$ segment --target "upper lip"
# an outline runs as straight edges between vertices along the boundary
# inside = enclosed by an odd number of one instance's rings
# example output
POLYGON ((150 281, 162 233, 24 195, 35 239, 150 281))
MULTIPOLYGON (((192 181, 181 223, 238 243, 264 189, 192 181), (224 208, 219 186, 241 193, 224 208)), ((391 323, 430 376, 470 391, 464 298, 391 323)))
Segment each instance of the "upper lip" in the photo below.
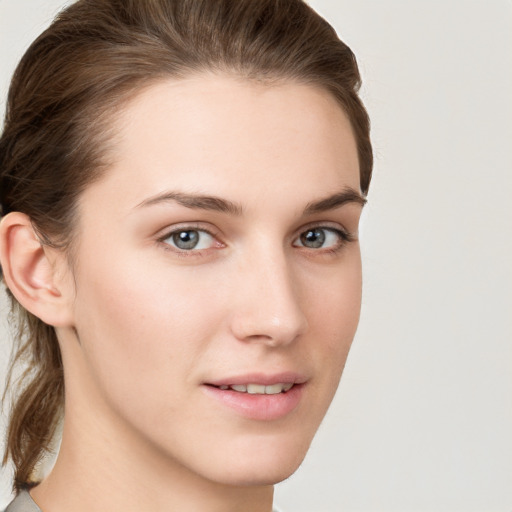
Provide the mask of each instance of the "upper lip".
POLYGON ((217 379, 205 382, 206 384, 218 387, 223 386, 251 384, 258 384, 268 386, 280 383, 286 383, 301 384, 305 383, 308 379, 304 374, 292 371, 284 371, 286 372, 274 373, 275 374, 257 373, 241 374, 228 377, 224 377, 217 379))

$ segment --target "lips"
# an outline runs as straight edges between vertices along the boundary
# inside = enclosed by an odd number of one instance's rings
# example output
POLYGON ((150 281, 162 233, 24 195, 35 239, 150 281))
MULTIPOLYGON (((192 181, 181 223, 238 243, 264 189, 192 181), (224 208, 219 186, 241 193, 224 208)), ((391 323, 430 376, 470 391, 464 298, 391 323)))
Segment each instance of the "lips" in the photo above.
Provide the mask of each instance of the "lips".
POLYGON ((206 383, 202 386, 207 395, 216 400, 236 413, 250 419, 268 421, 276 420, 286 417, 299 405, 307 379, 303 376, 292 372, 287 372, 274 375, 255 374, 233 377, 206 383))
POLYGON ((291 371, 286 371, 272 374, 260 373, 252 373, 236 375, 207 381, 206 384, 220 388, 226 386, 230 388, 236 385, 247 386, 252 384, 262 386, 271 386, 279 384, 303 384, 308 380, 305 375, 291 371))

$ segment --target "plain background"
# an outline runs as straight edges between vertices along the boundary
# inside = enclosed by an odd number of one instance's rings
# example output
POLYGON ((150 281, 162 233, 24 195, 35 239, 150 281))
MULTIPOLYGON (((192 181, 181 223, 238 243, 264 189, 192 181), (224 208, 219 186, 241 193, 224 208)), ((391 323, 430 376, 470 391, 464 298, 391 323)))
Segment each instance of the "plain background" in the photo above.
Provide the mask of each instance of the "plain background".
MULTIPOLYGON (((512 2, 508 0, 311 0, 311 4, 334 25, 342 39, 350 45, 358 57, 364 80, 362 93, 372 119, 376 162, 374 178, 362 225, 365 278, 361 324, 337 396, 302 468, 288 481, 277 486, 276 501, 287 512, 424 511, 477 512, 512 511, 512 95, 512 2)), ((0 0, 0 97, 4 100, 10 75, 22 53, 63 4, 63 0, 0 0)), ((0 335, 0 376, 10 351, 3 313, 0 335)), ((4 470, 0 483, 0 507, 9 500, 9 472, 4 470)))

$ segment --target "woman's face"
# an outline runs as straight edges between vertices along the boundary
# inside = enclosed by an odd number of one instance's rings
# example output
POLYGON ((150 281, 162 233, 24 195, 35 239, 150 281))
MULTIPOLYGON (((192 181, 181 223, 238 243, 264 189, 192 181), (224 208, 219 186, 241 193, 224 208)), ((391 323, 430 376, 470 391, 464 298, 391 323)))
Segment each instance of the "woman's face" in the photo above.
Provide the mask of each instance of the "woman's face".
POLYGON ((64 366, 81 370, 66 377, 68 403, 87 397, 81 405, 111 436, 130 434, 129 451, 148 446, 169 461, 213 481, 236 484, 266 484, 284 479, 298 467, 334 395, 358 321, 361 295, 361 268, 357 229, 362 206, 356 146, 348 120, 334 99, 318 88, 290 82, 269 86, 224 76, 203 75, 181 81, 163 81, 141 92, 117 118, 111 168, 82 194, 79 204, 79 220, 74 279, 73 319, 79 341, 72 351, 63 344, 64 366))

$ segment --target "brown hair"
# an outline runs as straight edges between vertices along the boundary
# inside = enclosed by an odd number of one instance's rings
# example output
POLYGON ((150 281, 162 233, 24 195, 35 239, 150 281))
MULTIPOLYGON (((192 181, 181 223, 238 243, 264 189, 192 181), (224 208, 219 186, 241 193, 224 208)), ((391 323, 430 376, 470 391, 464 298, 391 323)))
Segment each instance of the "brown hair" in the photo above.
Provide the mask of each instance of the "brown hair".
MULTIPOLYGON (((317 85, 331 92, 350 119, 358 148, 361 190, 367 194, 372 170, 372 155, 367 114, 357 94, 361 79, 353 53, 337 36, 333 28, 301 0, 80 0, 63 11, 52 24, 31 46, 16 69, 9 92, 4 130, 0 139, 0 196, 2 216, 14 210, 28 214, 44 243, 67 249, 71 246, 77 196, 108 167, 109 123, 126 101, 142 87, 165 77, 180 78, 200 71, 228 72, 247 79, 263 81, 290 80, 317 85)), ((28 365, 21 381, 9 387, 21 389, 11 411, 4 462, 12 458, 15 468, 15 490, 31 484, 35 465, 47 451, 62 413, 64 390, 62 363, 54 329, 23 309, 10 293, 18 343, 11 369, 20 361, 28 365)))

